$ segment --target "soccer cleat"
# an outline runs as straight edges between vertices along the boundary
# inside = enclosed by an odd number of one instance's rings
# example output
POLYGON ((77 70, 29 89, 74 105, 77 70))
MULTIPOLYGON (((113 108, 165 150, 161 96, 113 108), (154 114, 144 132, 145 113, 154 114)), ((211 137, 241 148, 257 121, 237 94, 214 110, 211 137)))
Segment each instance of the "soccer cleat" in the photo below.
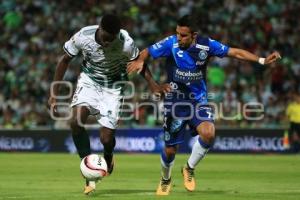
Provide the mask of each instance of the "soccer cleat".
POLYGON ((191 192, 195 190, 195 186, 196 186, 195 182, 194 173, 194 169, 187 167, 189 166, 183 166, 181 172, 182 172, 184 185, 186 189, 187 190, 191 192))
POLYGON ((171 178, 167 180, 164 180, 162 177, 161 179, 158 186, 156 193, 156 195, 169 195, 169 193, 171 189, 171 178))
POLYGON ((92 193, 96 190, 96 182, 94 181, 87 181, 86 179, 86 184, 84 190, 84 194, 87 195, 91 194, 92 193))

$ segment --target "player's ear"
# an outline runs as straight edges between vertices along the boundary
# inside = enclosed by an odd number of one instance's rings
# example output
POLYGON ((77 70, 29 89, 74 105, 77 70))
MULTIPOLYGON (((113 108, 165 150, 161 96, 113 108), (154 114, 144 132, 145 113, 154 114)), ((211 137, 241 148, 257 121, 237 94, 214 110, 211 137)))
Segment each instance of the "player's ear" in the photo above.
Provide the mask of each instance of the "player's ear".
POLYGON ((197 36, 198 32, 193 32, 192 35, 192 36, 194 40, 197 36))

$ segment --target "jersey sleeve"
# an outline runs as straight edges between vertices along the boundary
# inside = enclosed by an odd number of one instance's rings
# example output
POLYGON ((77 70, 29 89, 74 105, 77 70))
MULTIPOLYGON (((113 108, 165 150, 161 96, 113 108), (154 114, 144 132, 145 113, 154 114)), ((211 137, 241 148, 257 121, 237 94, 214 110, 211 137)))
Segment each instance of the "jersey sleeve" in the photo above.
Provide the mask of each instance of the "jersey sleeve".
POLYGON ((228 46, 221 43, 215 40, 209 38, 209 54, 212 56, 216 56, 221 58, 225 56, 227 56, 229 48, 228 46))
POLYGON ((136 46, 134 41, 132 40, 134 39, 129 38, 131 39, 126 39, 126 43, 124 49, 125 53, 127 54, 130 61, 134 60, 138 57, 139 53, 139 50, 137 46, 136 46))
POLYGON ((123 52, 124 52, 130 61, 134 60, 138 57, 139 53, 139 50, 134 41, 129 35, 129 34, 126 30, 122 29, 120 31, 120 39, 123 40, 124 40, 123 52))
POLYGON ((66 42, 65 43, 63 47, 64 51, 70 56, 73 57, 77 55, 79 55, 77 54, 81 51, 80 38, 81 33, 82 35, 81 31, 80 31, 75 34, 66 42))
POLYGON ((150 55, 154 58, 163 57, 167 57, 171 55, 172 49, 172 36, 170 36, 148 47, 148 51, 150 55))

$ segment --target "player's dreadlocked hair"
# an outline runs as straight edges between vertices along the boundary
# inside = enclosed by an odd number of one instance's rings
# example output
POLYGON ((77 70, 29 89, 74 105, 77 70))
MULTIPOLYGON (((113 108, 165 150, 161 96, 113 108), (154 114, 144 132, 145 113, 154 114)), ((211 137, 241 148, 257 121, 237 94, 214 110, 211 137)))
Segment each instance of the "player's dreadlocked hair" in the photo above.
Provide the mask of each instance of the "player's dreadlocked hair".
POLYGON ((197 26, 197 22, 194 16, 190 15, 185 15, 183 16, 177 20, 177 25, 180 26, 184 26, 189 27, 192 32, 196 32, 198 28, 197 26))
POLYGON ((110 14, 105 14, 102 18, 100 24, 101 28, 107 32, 111 34, 116 34, 120 32, 121 24, 120 20, 116 15, 110 14))

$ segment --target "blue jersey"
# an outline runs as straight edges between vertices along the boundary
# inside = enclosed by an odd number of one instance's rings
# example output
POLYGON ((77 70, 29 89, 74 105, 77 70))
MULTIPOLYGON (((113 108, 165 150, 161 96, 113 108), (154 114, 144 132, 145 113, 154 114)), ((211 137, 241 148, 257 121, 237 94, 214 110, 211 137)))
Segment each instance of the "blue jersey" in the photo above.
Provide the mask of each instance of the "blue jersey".
POLYGON ((193 45, 189 48, 185 50, 180 49, 178 44, 177 35, 172 35, 156 43, 148 48, 150 55, 154 58, 163 57, 167 58, 166 64, 166 68, 168 75, 168 82, 171 83, 173 90, 173 100, 194 100, 198 103, 203 104, 207 104, 207 94, 206 77, 207 63, 210 57, 213 56, 223 57, 227 55, 229 47, 219 42, 206 37, 197 36, 195 45, 193 45), (175 92, 178 94, 174 94, 175 92))

